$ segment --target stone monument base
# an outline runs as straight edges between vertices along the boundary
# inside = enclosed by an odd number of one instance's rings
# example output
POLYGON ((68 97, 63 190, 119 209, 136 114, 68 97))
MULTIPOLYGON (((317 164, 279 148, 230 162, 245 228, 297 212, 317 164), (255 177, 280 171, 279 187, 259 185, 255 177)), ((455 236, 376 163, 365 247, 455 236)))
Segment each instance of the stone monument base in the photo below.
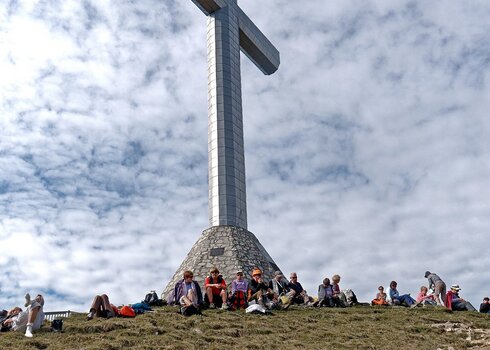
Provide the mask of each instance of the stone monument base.
POLYGON ((194 278, 200 285, 203 289, 204 280, 210 273, 211 267, 217 267, 228 285, 236 278, 236 271, 243 270, 246 279, 250 279, 253 268, 258 267, 263 271, 263 275, 266 280, 272 279, 275 271, 280 270, 273 260, 255 236, 254 234, 245 229, 233 226, 215 226, 205 230, 200 238, 194 245, 168 284, 162 294, 162 299, 166 299, 169 294, 173 289, 176 283, 183 278, 183 272, 190 269, 194 274, 194 278))

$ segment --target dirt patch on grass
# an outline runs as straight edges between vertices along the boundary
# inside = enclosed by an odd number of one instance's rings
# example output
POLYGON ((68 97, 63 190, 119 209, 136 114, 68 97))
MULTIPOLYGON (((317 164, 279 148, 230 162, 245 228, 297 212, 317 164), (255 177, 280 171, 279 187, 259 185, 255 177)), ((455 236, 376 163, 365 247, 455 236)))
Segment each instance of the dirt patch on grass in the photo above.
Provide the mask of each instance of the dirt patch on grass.
MULTIPOLYGON (((449 333, 453 333, 465 336, 465 339, 473 349, 490 349, 490 329, 476 328, 472 325, 459 322, 449 322, 435 324, 431 324, 432 327, 443 331, 449 333)), ((448 346, 447 350, 455 350, 450 346, 448 346)))

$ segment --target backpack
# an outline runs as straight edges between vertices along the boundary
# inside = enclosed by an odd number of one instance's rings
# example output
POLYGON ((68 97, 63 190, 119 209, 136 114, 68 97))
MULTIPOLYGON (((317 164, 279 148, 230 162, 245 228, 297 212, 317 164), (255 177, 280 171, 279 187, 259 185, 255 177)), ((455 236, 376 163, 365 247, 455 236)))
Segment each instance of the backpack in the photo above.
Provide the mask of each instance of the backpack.
POLYGON ((149 305, 147 303, 143 302, 141 303, 132 304, 131 307, 135 312, 137 314, 142 314, 146 312, 147 311, 153 311, 149 305))
POLYGON ((158 300, 158 297, 155 291, 150 291, 145 297, 143 301, 144 302, 149 305, 153 305, 151 304, 154 303, 158 300))
POLYGON ((359 304, 356 296, 354 292, 350 289, 341 290, 344 297, 342 298, 344 302, 345 306, 352 306, 358 304, 359 304))
POLYGON ((127 317, 131 318, 136 316, 135 310, 128 306, 123 306, 120 310, 120 317, 127 317))
POLYGON ((180 313, 185 316, 191 316, 197 314, 201 315, 201 313, 197 307, 193 305, 188 305, 190 306, 182 306, 180 309, 180 313))
POLYGON ((245 293, 242 291, 236 291, 231 297, 230 299, 231 305, 232 310, 243 309, 245 309, 248 305, 247 301, 246 300, 245 293))
POLYGON ((167 305, 167 302, 166 301, 159 298, 155 291, 152 290, 147 294, 142 302, 147 304, 150 306, 163 306, 167 305))

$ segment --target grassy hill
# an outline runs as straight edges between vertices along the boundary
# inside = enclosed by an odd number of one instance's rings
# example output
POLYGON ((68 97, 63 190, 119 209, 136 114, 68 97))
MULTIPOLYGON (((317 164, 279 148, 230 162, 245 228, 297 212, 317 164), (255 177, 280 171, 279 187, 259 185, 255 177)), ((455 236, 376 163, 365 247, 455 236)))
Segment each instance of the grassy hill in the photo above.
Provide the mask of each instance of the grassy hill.
POLYGON ((133 319, 96 319, 86 322, 84 314, 76 314, 64 320, 64 333, 52 333, 47 323, 29 339, 19 332, 0 333, 0 349, 108 349, 186 349, 339 349, 490 349, 490 315, 484 315, 473 312, 449 312, 441 308, 419 308, 415 309, 371 307, 357 307, 344 309, 306 308, 292 306, 288 311, 276 311, 273 315, 255 315, 217 310, 204 310, 204 316, 183 317, 172 307, 155 308, 155 312, 141 315, 133 319))

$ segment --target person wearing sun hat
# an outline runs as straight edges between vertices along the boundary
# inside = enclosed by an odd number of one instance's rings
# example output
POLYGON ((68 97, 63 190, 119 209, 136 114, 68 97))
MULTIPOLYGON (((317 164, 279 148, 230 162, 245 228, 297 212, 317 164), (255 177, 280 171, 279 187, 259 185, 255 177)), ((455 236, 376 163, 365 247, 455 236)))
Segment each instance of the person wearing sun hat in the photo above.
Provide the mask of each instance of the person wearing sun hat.
POLYGON ((249 284, 248 295, 248 302, 255 301, 262 306, 267 307, 268 301, 267 294, 268 286, 264 281, 262 277, 262 271, 257 267, 252 270, 252 278, 249 284))
POLYGON ((446 297, 446 302, 445 306, 450 310, 459 311, 477 311, 471 303, 465 300, 459 296, 459 292, 461 289, 458 284, 451 285, 450 291, 447 292, 446 297))

